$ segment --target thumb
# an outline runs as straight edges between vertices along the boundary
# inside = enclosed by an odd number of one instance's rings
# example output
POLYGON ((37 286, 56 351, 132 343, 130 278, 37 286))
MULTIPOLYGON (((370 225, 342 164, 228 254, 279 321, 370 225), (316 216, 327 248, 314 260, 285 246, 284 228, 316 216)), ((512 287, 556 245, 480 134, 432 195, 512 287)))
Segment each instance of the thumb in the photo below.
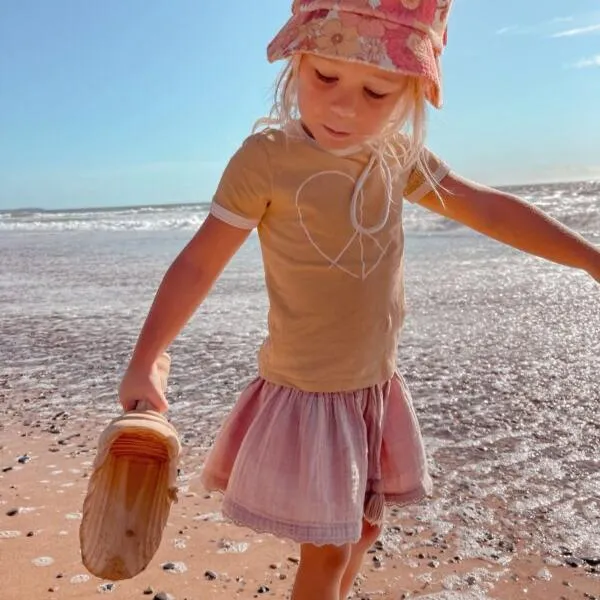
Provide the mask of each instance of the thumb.
POLYGON ((150 397, 140 400, 133 401, 128 404, 132 407, 127 410, 135 410, 142 411, 153 410, 162 414, 168 411, 169 405, 163 393, 157 391, 157 392, 150 397))

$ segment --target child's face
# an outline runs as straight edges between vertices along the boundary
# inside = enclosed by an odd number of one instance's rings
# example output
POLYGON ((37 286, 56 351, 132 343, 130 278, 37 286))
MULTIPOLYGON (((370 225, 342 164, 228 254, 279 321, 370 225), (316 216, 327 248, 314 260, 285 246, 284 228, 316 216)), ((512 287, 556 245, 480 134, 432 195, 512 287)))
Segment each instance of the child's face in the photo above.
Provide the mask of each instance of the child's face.
POLYGON ((407 77, 403 75, 387 72, 372 66, 305 54, 301 58, 298 75, 298 106, 303 123, 322 147, 332 150, 346 148, 377 137, 389 120, 406 87, 407 77))

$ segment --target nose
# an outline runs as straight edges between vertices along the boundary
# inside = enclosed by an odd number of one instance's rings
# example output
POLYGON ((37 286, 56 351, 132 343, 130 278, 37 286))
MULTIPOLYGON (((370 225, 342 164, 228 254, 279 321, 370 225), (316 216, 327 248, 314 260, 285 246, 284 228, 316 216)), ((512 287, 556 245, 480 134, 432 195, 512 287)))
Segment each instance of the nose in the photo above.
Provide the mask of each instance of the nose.
POLYGON ((357 114, 357 101, 355 93, 340 89, 339 93, 333 98, 331 100, 330 108, 331 112, 337 116, 344 118, 354 118, 357 114))

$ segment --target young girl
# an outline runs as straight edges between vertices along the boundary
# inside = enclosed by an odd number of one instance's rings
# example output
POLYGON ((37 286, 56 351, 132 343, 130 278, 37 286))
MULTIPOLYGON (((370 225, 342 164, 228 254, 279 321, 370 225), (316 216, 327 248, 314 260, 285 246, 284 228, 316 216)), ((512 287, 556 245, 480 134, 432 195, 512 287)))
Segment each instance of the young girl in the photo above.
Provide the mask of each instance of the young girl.
POLYGON ((144 398, 160 411, 168 410, 159 382, 156 361, 188 321, 227 264, 255 226, 260 238, 270 305, 268 335, 260 351, 257 378, 245 389, 221 430, 202 472, 205 487, 224 492, 223 513, 236 523, 300 542, 301 560, 293 590, 292 600, 341 600, 348 595, 366 553, 381 532, 385 505, 417 502, 432 490, 422 441, 407 385, 396 369, 396 351, 404 313, 402 204, 403 197, 511 246, 561 264, 583 269, 600 279, 600 252, 585 240, 514 196, 465 181, 424 147, 426 102, 441 106, 440 57, 445 44, 450 0, 295 0, 292 17, 269 46, 269 60, 286 59, 268 128, 249 136, 230 161, 222 177, 206 221, 171 266, 161 284, 120 387, 120 398, 125 411, 144 398))

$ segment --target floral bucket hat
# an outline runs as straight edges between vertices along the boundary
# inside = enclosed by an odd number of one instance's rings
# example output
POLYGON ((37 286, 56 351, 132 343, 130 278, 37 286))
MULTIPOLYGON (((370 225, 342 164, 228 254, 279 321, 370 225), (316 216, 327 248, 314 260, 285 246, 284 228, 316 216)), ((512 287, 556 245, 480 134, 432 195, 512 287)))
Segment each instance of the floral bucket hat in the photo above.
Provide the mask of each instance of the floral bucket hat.
POLYGON ((437 108, 441 107, 441 88, 440 57, 446 44, 448 15, 453 0, 293 0, 292 16, 268 46, 268 58, 271 62, 290 57, 297 53, 310 53, 347 60, 367 63, 386 70, 423 77, 427 83, 426 92, 428 101, 437 108))

